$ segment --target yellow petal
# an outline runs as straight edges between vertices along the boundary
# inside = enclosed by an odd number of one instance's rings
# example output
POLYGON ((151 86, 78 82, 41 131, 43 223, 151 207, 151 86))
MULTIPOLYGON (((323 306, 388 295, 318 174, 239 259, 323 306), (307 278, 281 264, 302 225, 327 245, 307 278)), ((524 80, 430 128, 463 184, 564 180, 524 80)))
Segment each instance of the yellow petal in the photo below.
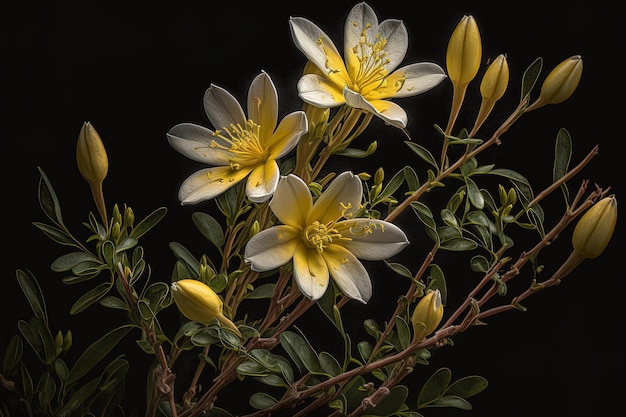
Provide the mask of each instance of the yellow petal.
POLYGON ((342 173, 334 179, 314 204, 306 220, 306 225, 312 224, 315 220, 323 224, 338 220, 346 210, 358 210, 362 197, 362 183, 359 177, 348 171, 342 173))

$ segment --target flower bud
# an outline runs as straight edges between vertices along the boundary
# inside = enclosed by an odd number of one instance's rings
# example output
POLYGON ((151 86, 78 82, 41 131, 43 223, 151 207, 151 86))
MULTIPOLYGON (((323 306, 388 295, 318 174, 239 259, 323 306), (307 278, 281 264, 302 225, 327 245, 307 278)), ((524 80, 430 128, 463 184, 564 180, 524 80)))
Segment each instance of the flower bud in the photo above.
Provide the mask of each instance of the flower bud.
POLYGON ((482 47, 480 33, 475 19, 470 15, 464 15, 454 30, 449 41, 447 50, 446 59, 447 69, 449 77, 453 84, 464 85, 469 83, 476 75, 479 69, 482 55, 482 47))
POLYGON ((223 303, 219 296, 207 285, 200 281, 193 279, 182 279, 171 284, 171 288, 174 300, 181 313, 190 320, 199 322, 204 324, 208 324, 214 320, 218 320, 222 326, 227 327, 241 337, 241 333, 234 323, 224 316, 222 309, 223 303))
POLYGON ((484 100, 496 101, 500 99, 504 94, 508 85, 509 79, 509 70, 508 63, 504 54, 500 54, 490 65, 484 75, 480 87, 481 94, 484 100))
POLYGON ((603 252, 611 238, 615 228, 617 217, 617 202, 615 196, 611 195, 595 203, 579 220, 574 230, 572 238, 572 243, 575 251, 587 258, 595 258, 603 252))
POLYGON ((89 122, 85 122, 80 131, 76 151, 77 164, 81 174, 90 184, 94 184, 102 182, 106 176, 108 171, 108 157, 103 143, 99 135, 93 126, 89 122))
POLYGON ((542 86, 540 94, 540 100, 545 104, 557 104, 562 102, 569 98, 576 89, 581 78, 583 67, 583 62, 580 55, 575 55, 565 60, 555 67, 547 76, 542 86))
POLYGON ((416 306, 411 319, 414 331, 414 342, 420 341, 433 332, 441 322, 443 315, 443 308, 440 291, 438 289, 433 291, 432 290, 422 297, 416 306))

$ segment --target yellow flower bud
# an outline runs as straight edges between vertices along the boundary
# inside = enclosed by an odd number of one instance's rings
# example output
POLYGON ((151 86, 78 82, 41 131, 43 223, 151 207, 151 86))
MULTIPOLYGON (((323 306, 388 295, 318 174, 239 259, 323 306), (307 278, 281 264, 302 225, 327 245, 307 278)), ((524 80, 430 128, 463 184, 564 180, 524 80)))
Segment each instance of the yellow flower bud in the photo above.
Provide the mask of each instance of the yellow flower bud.
POLYGON ((79 170, 81 174, 90 184, 94 184, 102 182, 106 176, 108 171, 108 157, 103 143, 99 135, 93 126, 89 122, 85 122, 80 131, 76 149, 76 157, 79 170))
POLYGON ((498 101, 504 94, 508 85, 509 79, 509 70, 508 63, 504 54, 500 54, 490 65, 484 75, 480 87, 481 94, 484 100, 498 101))
POLYGON ((446 59, 447 69, 449 77, 453 84, 464 85, 469 83, 476 75, 479 69, 482 55, 482 47, 480 33, 475 19, 470 15, 464 15, 454 30, 449 41, 447 50, 446 59))
POLYGON ((611 195, 595 203, 579 220, 574 230, 572 238, 572 243, 575 251, 587 258, 595 258, 603 252, 611 238, 615 228, 617 217, 617 202, 615 196, 611 195))
POLYGON ((545 104, 557 104, 562 102, 569 98, 576 89, 581 78, 583 67, 583 62, 580 55, 575 55, 565 60, 555 67, 547 76, 542 86, 540 94, 540 100, 545 104))
POLYGON ((218 320, 222 326, 227 327, 241 337, 241 333, 235 324, 223 315, 223 303, 221 299, 214 290, 202 282, 194 279, 182 279, 171 284, 171 288, 175 303, 182 314, 190 320, 199 322, 204 324, 208 324, 214 320, 218 320))
POLYGON ((434 331, 441 322, 443 315, 443 306, 439 289, 427 292, 418 303, 413 312, 411 320, 414 330, 414 342, 417 342, 423 339, 434 331))

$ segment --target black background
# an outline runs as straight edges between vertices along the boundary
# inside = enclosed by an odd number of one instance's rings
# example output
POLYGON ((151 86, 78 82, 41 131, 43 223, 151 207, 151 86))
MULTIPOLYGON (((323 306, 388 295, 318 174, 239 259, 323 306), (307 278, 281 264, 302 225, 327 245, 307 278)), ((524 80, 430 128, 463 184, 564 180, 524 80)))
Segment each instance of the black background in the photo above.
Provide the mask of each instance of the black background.
MULTIPOLYGON (((140 219, 159 206, 169 207, 168 217, 143 243, 156 279, 168 281, 174 258, 167 245, 171 240, 183 243, 198 255, 207 250, 189 218, 197 210, 213 210, 213 202, 182 208, 176 198, 179 183, 198 167, 171 149, 164 134, 180 121, 208 124, 202 108, 202 95, 210 83, 219 84, 242 101, 252 78, 262 69, 269 73, 278 89, 281 117, 301 106, 294 89, 305 59, 292 43, 288 27, 288 16, 307 16, 330 34, 341 51, 343 21, 353 2, 323 0, 314 2, 258 2, 252 5, 229 2, 126 3, 92 2, 78 5, 25 1, 2 8, 2 51, 3 223, 2 343, 16 331, 15 322, 31 315, 14 277, 16 269, 32 269, 45 291, 54 329, 72 329, 76 342, 75 355, 108 326, 110 311, 97 307, 76 317, 66 317, 71 303, 88 288, 65 287, 47 265, 66 251, 46 239, 30 222, 45 220, 37 204, 38 165, 47 173, 59 196, 67 223, 79 234, 87 233, 80 224, 94 208, 87 185, 78 173, 74 157, 76 140, 83 121, 91 121, 102 137, 109 153, 110 167, 104 190, 108 205, 128 203, 140 219)), ((601 152, 570 185, 575 190, 584 177, 622 196, 624 187, 621 160, 624 75, 618 59, 623 50, 617 11, 599 1, 521 2, 517 3, 454 1, 432 3, 369 1, 380 19, 403 18, 409 31, 409 51, 404 62, 433 61, 445 68, 445 51, 449 35, 463 14, 474 14, 482 33, 484 61, 506 52, 512 74, 508 96, 497 105, 494 118, 505 116, 516 104, 522 72, 536 57, 544 57, 544 74, 568 56, 581 54, 585 63, 579 90, 566 102, 528 114, 503 137, 503 144, 485 155, 500 166, 519 170, 539 189, 550 184, 554 137, 561 126, 567 128, 574 140, 573 162, 579 161, 597 143, 601 152)), ((439 366, 450 366, 454 379, 478 373, 491 382, 487 390, 470 400, 474 411, 423 410, 425 416, 513 416, 596 415, 619 407, 623 386, 624 364, 622 340, 622 273, 619 255, 623 246, 623 222, 619 221, 614 238, 602 257, 587 261, 561 285, 528 300, 526 313, 510 312, 455 338, 455 346, 436 351, 430 369, 419 369, 406 383, 416 385, 439 366)), ((413 139, 434 150, 439 145, 431 123, 445 124, 451 91, 448 81, 422 96, 396 101, 409 112, 409 132, 420 132, 413 139)), ((403 135, 375 120, 360 145, 379 140, 379 152, 368 161, 336 160, 337 166, 371 171, 383 163, 390 173, 406 164, 413 164, 423 180, 423 166, 403 146, 403 135)), ((349 305, 348 323, 358 329, 363 318, 377 314, 386 319, 395 304, 394 276, 372 264, 371 268, 385 278, 374 278, 374 291, 382 295, 367 306, 349 305)), ((142 371, 148 360, 133 346, 129 407, 143 403, 142 371)), ((548 272, 568 255, 571 228, 543 258, 548 272)), ((449 287, 466 287, 476 278, 444 263, 449 287)), ((461 118, 475 114, 479 102, 475 97, 464 107, 461 118)), ((417 252, 429 249, 428 241, 413 241, 417 252)), ((527 270, 518 278, 525 287, 531 278, 527 270)), ((313 319, 314 327, 329 331, 313 319)), ((321 336, 327 346, 334 342, 321 336)))

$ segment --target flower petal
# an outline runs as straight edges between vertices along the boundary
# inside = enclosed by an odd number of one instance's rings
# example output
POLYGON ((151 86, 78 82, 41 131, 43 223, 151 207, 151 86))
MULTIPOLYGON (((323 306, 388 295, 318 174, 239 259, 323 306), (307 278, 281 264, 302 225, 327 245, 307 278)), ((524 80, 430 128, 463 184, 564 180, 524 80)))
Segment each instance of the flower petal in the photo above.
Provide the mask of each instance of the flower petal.
POLYGON ((208 118, 216 130, 222 129, 225 127, 230 127, 231 124, 244 126, 246 121, 244 112, 237 100, 229 92, 222 88, 212 84, 206 91, 204 97, 204 108, 208 118))
POLYGON ((250 168, 246 167, 238 170, 233 170, 228 166, 220 166, 199 170, 188 177, 181 185, 178 196, 182 204, 193 204, 213 198, 222 193, 246 177, 250 172, 250 168))
POLYGON ((360 68, 359 59, 361 56, 360 52, 361 38, 364 32, 366 37, 365 42, 371 46, 375 43, 379 28, 378 25, 378 19, 373 9, 364 1, 355 5, 349 13, 346 19, 344 27, 344 55, 349 74, 355 79, 356 75, 356 71, 360 68))
POLYGON ((308 132, 308 123, 306 113, 302 111, 296 111, 284 117, 281 121, 278 127, 274 132, 267 146, 270 150, 270 154, 269 159, 277 159, 287 154, 295 147, 302 136, 308 132))
POLYGON ((249 119, 260 125, 259 137, 262 142, 270 138, 276 127, 278 119, 278 95, 275 87, 267 72, 263 72, 255 77, 250 86, 248 93, 247 106, 249 119))
POLYGON ((300 290, 306 297, 312 300, 316 300, 322 297, 328 287, 329 281, 329 275, 327 265, 322 256, 316 249, 308 248, 302 244, 297 247, 293 257, 293 275, 300 290))
POLYGON ((291 17, 289 21, 292 37, 297 48, 306 56, 308 60, 314 63, 338 88, 342 88, 349 80, 347 71, 343 60, 331 39, 316 25, 308 19, 299 17, 291 17))
POLYGON ((291 174, 281 178, 271 201, 269 205, 271 209, 278 219, 282 223, 301 229, 306 226, 305 222, 308 214, 313 204, 311 194, 307 185, 302 179, 297 176, 291 174))
POLYGON ((294 255, 297 245, 301 243, 298 230, 292 227, 284 225, 277 225, 264 230, 258 233, 248 240, 244 252, 244 258, 246 262, 250 263, 252 270, 261 272, 271 270, 279 267, 290 261, 294 255))
POLYGON ((339 106, 345 103, 341 89, 331 82, 325 77, 313 74, 305 74, 300 79, 297 84, 298 93, 300 98, 307 103, 322 108, 330 108, 339 106))
POLYGON ((349 297, 365 303, 371 298, 372 290, 371 280, 366 269, 356 257, 349 251, 343 247, 338 245, 330 245, 324 250, 323 255, 332 278, 344 294, 349 297))
POLYGON ((444 70, 438 65, 433 63, 423 62, 421 63, 415 63, 401 68, 397 70, 387 78, 387 83, 388 87, 379 91, 382 99, 390 97, 399 98, 413 96, 423 93, 433 88, 439 84, 447 77, 444 70))
POLYGON ((275 160, 267 160, 265 164, 260 165, 253 169, 248 178, 246 186, 246 193, 251 202, 260 203, 267 201, 275 191, 280 177, 280 173, 278 165, 275 160))
POLYGON ((380 24, 379 31, 382 39, 386 39, 385 52, 386 56, 389 60, 386 68, 388 72, 392 72, 401 63, 405 56, 408 49, 408 33, 404 24, 401 20, 393 19, 387 19, 380 24))
POLYGON ((362 183, 359 177, 349 171, 345 171, 336 177, 322 194, 316 201, 308 215, 306 221, 306 225, 310 225, 315 221, 325 224, 329 222, 338 220, 349 206, 353 210, 358 209, 362 198, 362 183))
POLYGON ((401 129, 405 128, 408 121, 407 113, 398 105, 388 100, 367 100, 360 94, 346 88, 344 91, 344 96, 348 105, 352 107, 362 109, 374 114, 378 117, 382 119, 388 124, 401 129))
POLYGON ((391 223, 380 220, 361 218, 356 218, 335 223, 335 229, 344 237, 350 238, 352 240, 341 241, 341 245, 343 246, 358 258, 366 260, 382 260, 387 259, 397 254, 409 244, 407 237, 403 231, 397 226, 391 223))
POLYGON ((213 131, 207 128, 197 125, 189 123, 181 123, 171 128, 167 135, 168 143, 176 150, 185 156, 196 161, 211 165, 227 165, 232 157, 232 153, 225 149, 221 149, 221 147, 230 148, 230 144, 225 143, 222 139, 214 135, 213 131), (211 146, 212 142, 220 146, 211 146))

